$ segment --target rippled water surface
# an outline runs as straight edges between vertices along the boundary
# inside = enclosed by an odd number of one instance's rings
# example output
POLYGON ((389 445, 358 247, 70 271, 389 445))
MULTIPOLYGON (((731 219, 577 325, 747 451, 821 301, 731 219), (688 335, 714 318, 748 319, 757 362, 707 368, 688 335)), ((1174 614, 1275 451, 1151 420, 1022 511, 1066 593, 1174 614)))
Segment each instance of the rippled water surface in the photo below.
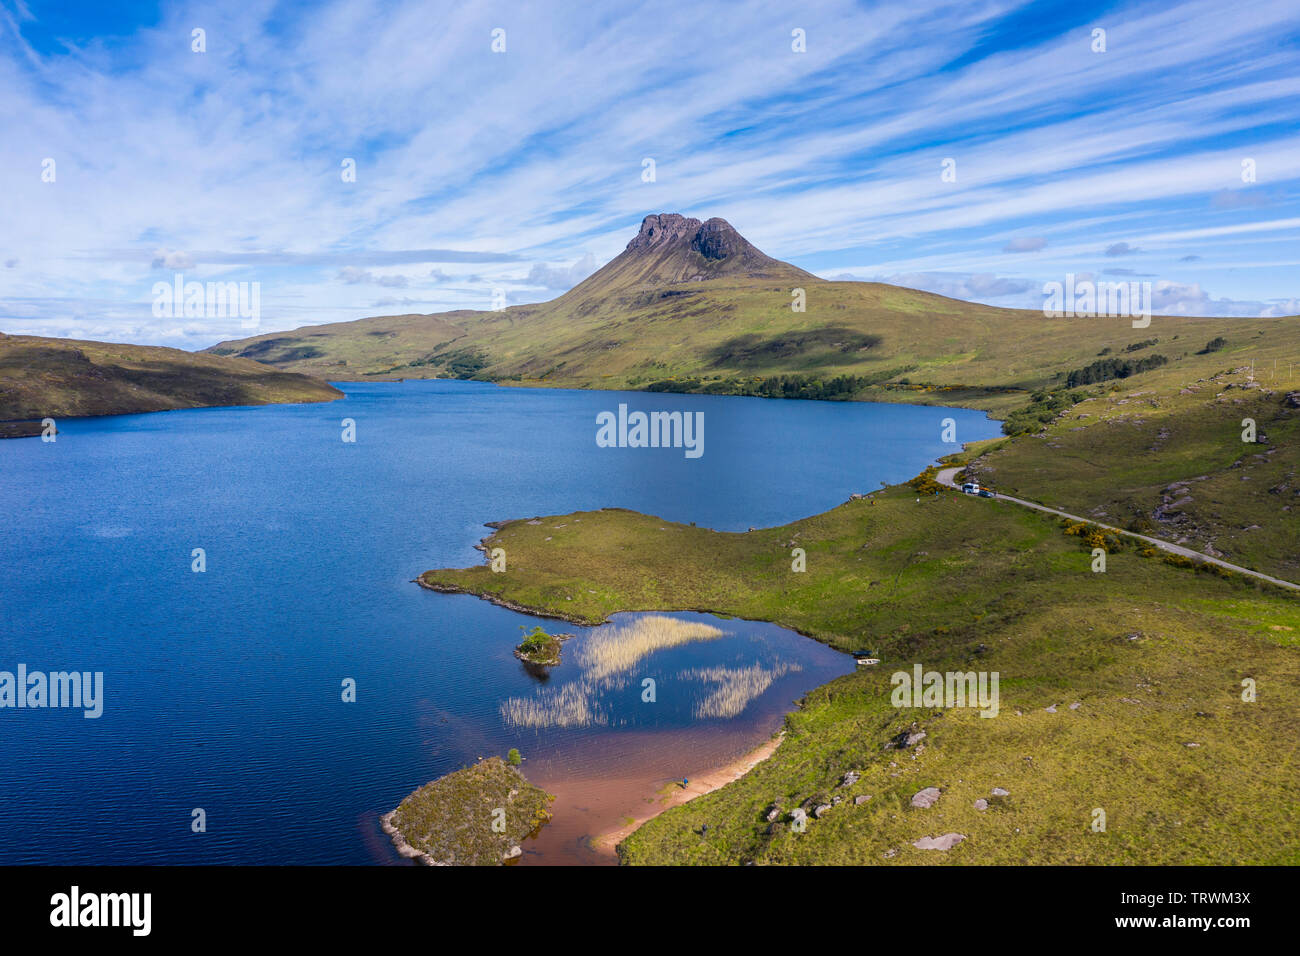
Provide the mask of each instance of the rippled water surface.
POLYGON ((0 709, 0 863, 388 863, 396 859, 375 821, 417 786, 479 757, 520 747, 529 777, 558 793, 555 822, 530 844, 525 862, 597 862, 584 837, 623 817, 647 787, 734 759, 776 729, 795 698, 852 667, 846 657, 773 625, 679 613, 646 643, 646 615, 620 615, 602 629, 544 626, 575 633, 548 679, 539 682, 510 652, 530 618, 471 597, 431 594, 411 582, 423 569, 479 563, 483 521, 618 506, 725 530, 773 525, 827 509, 855 493, 909 477, 953 446, 940 442, 942 418, 953 417, 962 442, 995 435, 997 425, 978 412, 905 406, 503 388, 460 382, 342 383, 348 398, 331 404, 200 410, 62 422, 57 442, 0 441, 0 669, 103 671, 103 716, 86 720, 79 711, 0 709), (596 414, 628 408, 704 412, 704 456, 689 460, 681 449, 597 448, 596 414), (644 676, 657 680, 655 704, 641 701, 644 676), (356 680, 356 703, 341 701, 341 681, 356 680), (356 443, 341 441, 343 418, 356 422, 356 443), (206 813, 207 833, 190 830, 195 808, 206 813), (206 551, 206 572, 190 570, 195 548, 206 551), (664 627, 693 635, 663 643, 664 627))

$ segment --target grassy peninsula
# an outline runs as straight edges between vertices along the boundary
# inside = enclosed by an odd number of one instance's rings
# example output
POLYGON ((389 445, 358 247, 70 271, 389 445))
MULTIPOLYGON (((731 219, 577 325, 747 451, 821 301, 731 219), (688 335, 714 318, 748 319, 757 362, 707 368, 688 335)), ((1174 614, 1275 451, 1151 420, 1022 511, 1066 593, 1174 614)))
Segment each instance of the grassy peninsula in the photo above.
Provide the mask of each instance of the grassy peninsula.
POLYGON ((426 572, 421 582, 441 590, 460 590, 568 619, 597 623, 618 610, 703 610, 781 623, 842 650, 872 649, 883 661, 813 691, 787 719, 785 744, 738 782, 649 820, 619 846, 622 860, 633 863, 1300 863, 1300 820, 1290 794, 1300 751, 1300 601, 1271 586, 1176 566, 1132 548, 1111 555, 1105 574, 1092 573, 1090 550, 1060 522, 1016 506, 947 492, 922 498, 902 485, 785 526, 746 533, 723 533, 615 509, 502 525, 487 544, 507 549, 509 571, 495 574, 487 567, 426 572), (1001 673, 1001 714, 986 720, 973 710, 893 708, 889 674, 916 664, 935 670, 987 670, 1001 673), (949 850, 919 849, 914 842, 954 831, 966 838, 949 850), (942 794, 928 810, 912 806, 912 796, 931 786, 942 794), (809 813, 806 832, 794 832, 788 814, 798 807, 809 813), (791 549, 806 550, 807 571, 792 572, 791 549), (1247 677, 1259 688, 1254 703, 1241 700, 1247 677), (1106 813, 1106 831, 1092 831, 1095 809, 1106 813))

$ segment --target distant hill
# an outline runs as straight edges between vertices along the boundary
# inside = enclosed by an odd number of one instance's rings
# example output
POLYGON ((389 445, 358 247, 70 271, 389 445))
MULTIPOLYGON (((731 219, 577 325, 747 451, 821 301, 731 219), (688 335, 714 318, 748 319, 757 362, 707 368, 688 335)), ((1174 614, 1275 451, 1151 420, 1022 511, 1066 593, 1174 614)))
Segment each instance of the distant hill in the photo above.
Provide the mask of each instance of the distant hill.
MULTIPOLYGON (((1237 341, 1279 329, 1280 319, 1155 317, 1150 328, 1134 329, 1129 318, 1045 318, 1041 311, 998 308, 880 283, 824 280, 758 250, 726 221, 661 214, 647 216, 623 252, 586 280, 552 301, 498 310, 368 318, 221 343, 209 350, 337 380, 454 377, 572 387, 630 388, 957 403, 1003 412, 1024 404, 1032 390, 1062 386, 1067 375, 1107 354, 1123 355, 1155 338, 1160 352, 1175 364, 1215 337, 1226 335, 1237 341), (802 290, 805 310, 795 312, 797 290, 802 290), (768 380, 795 377, 794 384, 768 380)), ((1198 377, 1218 360, 1211 354, 1191 363, 1198 377)))
POLYGON ((0 334, 0 438, 39 433, 40 419, 135 413, 208 406, 258 405, 270 403, 332 401, 343 394, 327 383, 305 375, 273 369, 247 359, 230 358, 166 348, 0 334))

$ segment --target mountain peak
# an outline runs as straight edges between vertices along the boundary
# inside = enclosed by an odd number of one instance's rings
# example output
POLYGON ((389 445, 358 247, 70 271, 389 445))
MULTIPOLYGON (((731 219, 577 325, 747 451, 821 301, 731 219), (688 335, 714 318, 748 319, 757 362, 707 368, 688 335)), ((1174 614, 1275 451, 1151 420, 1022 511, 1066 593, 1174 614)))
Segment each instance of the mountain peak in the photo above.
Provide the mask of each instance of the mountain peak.
POLYGON ((751 244, 726 220, 715 217, 704 221, 677 213, 660 213, 645 216, 638 231, 621 254, 567 294, 564 298, 599 296, 638 288, 655 287, 677 283, 729 278, 753 278, 800 281, 815 279, 811 275, 789 264, 770 258, 751 244))
POLYGON ((628 244, 627 251, 651 249, 664 244, 675 242, 686 236, 692 236, 702 225, 700 220, 675 213, 649 214, 643 219, 639 232, 628 244))
POLYGON ((723 260, 734 254, 749 251, 762 255, 725 220, 717 217, 708 220, 699 227, 691 241, 691 248, 708 260, 723 260))
POLYGON ((750 252, 762 255, 724 219, 715 217, 704 222, 675 213, 650 214, 643 219, 639 232, 628 244, 627 251, 636 252, 683 244, 709 261, 718 262, 736 254, 750 252))

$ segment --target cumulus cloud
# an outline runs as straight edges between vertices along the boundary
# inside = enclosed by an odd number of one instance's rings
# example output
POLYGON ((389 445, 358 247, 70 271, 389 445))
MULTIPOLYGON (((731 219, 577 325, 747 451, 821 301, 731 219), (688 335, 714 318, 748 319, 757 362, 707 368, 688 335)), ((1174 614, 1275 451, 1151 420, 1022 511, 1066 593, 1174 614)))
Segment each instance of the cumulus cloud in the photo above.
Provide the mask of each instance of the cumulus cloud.
POLYGON ((1097 250, 1118 233, 1153 256, 1171 246, 1145 230, 1233 229, 1193 240, 1218 262, 1249 241, 1253 267, 1216 273, 1219 294, 1293 296, 1292 230, 1255 221, 1224 203, 1256 202, 1253 187, 1213 201, 1232 182, 1245 148, 1287 208, 1276 221, 1290 221, 1300 179, 1300 100, 1286 86, 1294 3, 1252 1, 1248 17, 1202 0, 1181 4, 1128 0, 1122 14, 1129 35, 1160 38, 1136 58, 1109 54, 1104 71, 1079 43, 1076 19, 1049 12, 1013 52, 982 38, 1016 34, 1020 5, 827 0, 810 11, 816 57, 771 57, 771 5, 757 2, 716 9, 687 0, 665 0, 657 17, 634 5, 612 12, 590 31, 588 6, 575 1, 512 7, 513 29, 530 42, 511 46, 509 69, 483 52, 482 24, 472 16, 443 23, 430 56, 426 3, 392 0, 377 19, 354 2, 327 0, 308 9, 285 5, 268 21, 263 4, 228 4, 209 32, 239 39, 195 58, 185 42, 194 19, 188 4, 165 4, 148 17, 123 15, 113 42, 58 43, 50 23, 26 23, 0 44, 8 136, 0 138, 0 167, 26 168, 25 142, 61 159, 59 187, 12 191, 6 198, 6 239, 23 253, 21 305, 6 288, 4 310, 57 329, 69 295, 117 302, 122 308, 108 337, 149 339, 152 320, 132 330, 149 269, 230 266, 230 279, 262 279, 266 321, 344 321, 368 306, 376 282, 319 281, 342 269, 389 271, 410 265, 410 284, 438 289, 440 308, 456 308, 480 294, 424 272, 439 263, 516 262, 509 279, 484 265, 485 284, 509 284, 533 302, 583 278, 570 263, 588 248, 602 261, 619 252, 647 212, 678 211, 724 216, 767 253, 817 271, 860 262, 879 272, 951 271, 969 278, 939 286, 950 295, 1004 295, 990 259, 990 235, 1013 236, 1008 253, 1050 233, 1050 248, 1017 260, 1036 263, 1058 249, 1097 250), (963 156, 962 188, 942 191, 912 161, 963 156), (654 190, 635 186, 639 157, 673 153, 654 190), (338 180, 341 143, 356 156, 362 180, 352 188, 338 180), (419 107, 440 93, 439 123, 419 107), (728 36, 728 56, 715 56, 719 35, 728 36), (595 78, 574 97, 573 77, 595 78))
POLYGON ((589 276, 597 270, 597 264, 594 255, 589 252, 570 266, 553 266, 543 263, 533 264, 525 283, 555 290, 567 290, 589 276))
POLYGON ((428 305, 427 300, 414 299, 409 297, 394 298, 390 297, 377 300, 373 303, 373 308, 387 308, 399 306, 424 305, 428 305))
POLYGON ((1300 313, 1300 299, 1293 298, 1268 301, 1230 299, 1225 297, 1215 298, 1198 283, 1180 283, 1162 280, 1155 283, 1153 289, 1153 311, 1159 314, 1191 316, 1280 317, 1300 313))
POLYGON ((407 277, 401 274, 391 275, 378 275, 350 265, 338 271, 336 278, 348 284, 371 284, 391 288, 406 288, 409 283, 407 277))
POLYGON ((897 274, 875 278, 871 280, 935 293, 964 300, 979 301, 1021 295, 1041 288, 1040 284, 1032 281, 999 276, 987 273, 966 274, 956 273, 925 272, 897 274))
POLYGON ((1003 248, 1003 252, 1016 253, 1023 253, 1039 251, 1047 246, 1047 240, 1043 237, 1023 237, 1010 240, 1003 248))
POLYGON ((167 250, 159 249, 154 252, 150 267, 154 269, 177 270, 193 269, 196 265, 195 261, 189 253, 177 250, 167 250))
MULTIPOLYGON (((985 274, 967 274, 928 272, 914 272, 866 277, 845 273, 831 277, 836 280, 881 282, 935 293, 967 301, 980 302, 1001 307, 1037 309, 1042 307, 1044 282, 985 274)), ((1198 283, 1180 283, 1167 280, 1151 282, 1153 313, 1170 316, 1280 317, 1300 314, 1300 298, 1265 300, 1237 299, 1212 295, 1198 283)), ((1150 279, 1154 275, 1126 269, 1109 269, 1100 274, 1086 271, 1073 273, 1076 288, 1083 283, 1103 281, 1102 275, 1150 279)), ((1063 276, 1047 276, 1044 281, 1063 282, 1063 276)))
POLYGON ((1291 298, 1271 303, 1260 312, 1260 317, 1271 317, 1294 316, 1300 315, 1300 298, 1291 298))

